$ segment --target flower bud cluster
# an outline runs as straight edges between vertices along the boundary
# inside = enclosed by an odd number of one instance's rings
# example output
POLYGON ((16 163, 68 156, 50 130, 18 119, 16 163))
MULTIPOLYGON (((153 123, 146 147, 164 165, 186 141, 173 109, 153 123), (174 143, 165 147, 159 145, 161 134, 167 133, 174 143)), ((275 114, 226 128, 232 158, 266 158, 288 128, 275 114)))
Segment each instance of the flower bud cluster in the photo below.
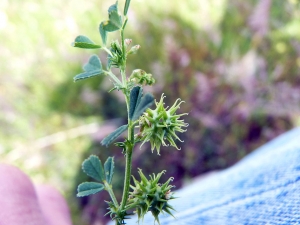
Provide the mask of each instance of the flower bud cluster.
POLYGON ((121 47, 118 41, 114 41, 111 43, 111 47, 110 50, 112 54, 108 56, 108 66, 109 68, 112 67, 120 68, 123 62, 123 55, 121 47))
POLYGON ((145 72, 146 71, 139 69, 137 69, 133 71, 129 78, 130 81, 140 85, 153 85, 155 83, 155 79, 152 76, 152 74, 149 74, 145 72))
POLYGON ((129 209, 136 208, 136 212, 139 220, 144 218, 145 214, 150 210, 158 223, 160 222, 158 216, 161 212, 165 212, 173 216, 170 210, 174 210, 173 207, 168 204, 168 200, 174 199, 173 194, 171 190, 174 186, 168 184, 174 179, 171 177, 163 184, 158 183, 160 177, 167 171, 162 171, 161 173, 150 175, 150 179, 148 180, 143 173, 140 168, 138 172, 142 181, 136 180, 133 176, 134 185, 131 185, 132 192, 130 192, 128 203, 125 210, 129 209))
POLYGON ((184 142, 177 136, 176 131, 181 133, 187 131, 181 128, 189 125, 179 118, 187 113, 180 114, 176 114, 176 111, 180 108, 180 104, 184 102, 179 99, 178 98, 170 109, 164 107, 164 103, 163 101, 164 97, 162 94, 160 101, 155 103, 157 108, 153 110, 148 108, 142 117, 141 117, 139 122, 140 124, 140 132, 138 135, 141 141, 143 141, 142 145, 149 141, 151 145, 152 153, 155 148, 159 156, 160 150, 161 145, 166 146, 170 145, 180 150, 176 144, 174 140, 179 140, 180 142, 184 142), (168 142, 169 144, 165 143, 168 142))

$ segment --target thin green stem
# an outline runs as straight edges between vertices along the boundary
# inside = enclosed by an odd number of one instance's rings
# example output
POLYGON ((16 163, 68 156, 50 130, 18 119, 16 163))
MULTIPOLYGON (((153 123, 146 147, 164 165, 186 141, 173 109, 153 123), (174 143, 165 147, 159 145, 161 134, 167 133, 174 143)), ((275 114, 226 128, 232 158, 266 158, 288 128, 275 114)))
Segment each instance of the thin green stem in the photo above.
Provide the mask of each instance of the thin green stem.
POLYGON ((123 192, 123 194, 120 209, 121 207, 121 211, 122 209, 123 211, 126 205, 129 194, 130 180, 131 176, 132 162, 132 156, 133 146, 132 146, 126 150, 126 161, 125 176, 123 192))
POLYGON ((123 85, 127 88, 126 71, 125 72, 126 68, 126 50, 124 36, 124 31, 125 30, 121 29, 121 38, 122 52, 123 60, 121 68, 120 67, 122 77, 123 85))
POLYGON ((123 85, 119 79, 114 75, 116 74, 114 74, 110 71, 103 71, 104 73, 105 74, 111 77, 118 85, 123 86, 123 85))
POLYGON ((111 185, 106 182, 108 181, 104 181, 105 190, 108 192, 114 204, 118 209, 119 207, 118 201, 117 201, 113 191, 111 185))
POLYGON ((124 70, 121 70, 122 81, 123 85, 124 88, 127 89, 127 85, 126 74, 124 70))
POLYGON ((111 57, 112 55, 111 51, 107 48, 105 47, 100 48, 104 50, 105 50, 111 57))
MULTIPOLYGON (((124 184, 122 198, 119 209, 119 211, 123 211, 125 208, 129 194, 130 183, 132 166, 132 154, 134 146, 135 141, 134 138, 134 122, 130 119, 129 114, 130 96, 129 98, 130 92, 130 90, 128 90, 128 84, 126 74, 126 49, 124 35, 124 29, 128 19, 126 18, 121 29, 120 30, 121 39, 122 51, 122 56, 123 60, 122 61, 122 65, 120 66, 120 70, 122 78, 123 94, 124 92, 127 107, 128 119, 128 141, 126 144, 125 154, 126 159, 125 174, 124 184)), ((118 224, 117 221, 116 224, 118 224)))
POLYGON ((130 102, 129 95, 127 94, 125 94, 126 101, 128 114, 128 140, 129 142, 126 147, 126 157, 125 176, 124 183, 123 194, 121 204, 121 208, 119 209, 123 210, 125 208, 127 201, 129 193, 130 181, 131 177, 132 163, 132 155, 134 144, 134 129, 133 122, 129 117, 129 100, 130 102))
POLYGON ((126 18, 121 29, 121 36, 122 46, 122 50, 124 58, 125 64, 126 62, 126 52, 125 43, 124 32, 125 26, 127 22, 128 18, 126 16, 126 18))
MULTIPOLYGON (((129 114, 129 104, 130 106, 129 90, 127 90, 127 82, 125 68, 126 70, 126 50, 124 36, 124 30, 122 26, 121 33, 122 52, 123 54, 123 64, 121 70, 123 84, 127 91, 125 93, 124 92, 126 101, 128 116, 128 142, 126 146, 126 158, 125 175, 123 192, 120 210, 124 210, 124 209, 126 205, 129 194, 130 183, 132 166, 132 155, 134 144, 134 130, 133 121, 130 119, 129 114)), ((127 18, 126 21, 127 23, 127 18)))

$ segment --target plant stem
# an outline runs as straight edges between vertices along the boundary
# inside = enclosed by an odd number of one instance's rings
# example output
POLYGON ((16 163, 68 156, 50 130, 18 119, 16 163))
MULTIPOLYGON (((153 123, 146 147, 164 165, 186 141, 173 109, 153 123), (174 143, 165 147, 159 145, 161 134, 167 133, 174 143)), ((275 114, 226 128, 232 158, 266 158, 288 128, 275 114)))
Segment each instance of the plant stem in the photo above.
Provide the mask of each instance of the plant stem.
POLYGON ((108 54, 108 55, 112 56, 112 55, 111 51, 107 48, 106 47, 102 47, 102 49, 106 51, 108 54))
POLYGON ((129 193, 130 181, 131 176, 132 162, 132 156, 133 146, 126 150, 126 162, 125 175, 124 186, 122 199, 120 208, 121 208, 122 211, 125 208, 127 201, 129 193))
MULTIPOLYGON (((126 146, 126 158, 125 175, 123 193, 120 209, 120 210, 124 210, 125 207, 128 199, 130 183, 132 166, 132 155, 134 144, 134 126, 132 126, 133 121, 130 119, 129 114, 129 106, 130 104, 129 91, 127 91, 123 94, 125 94, 126 103, 127 107, 128 119, 128 143, 126 146)), ((121 69, 121 71, 123 84, 127 89, 127 82, 125 68, 126 70, 126 51, 124 39, 124 29, 121 29, 122 53, 123 51, 123 65, 121 69)))
POLYGON ((129 193, 130 181, 131 177, 132 163, 132 154, 134 146, 134 126, 133 122, 129 117, 129 100, 130 102, 129 95, 127 94, 125 94, 126 102, 127 106, 128 118, 128 139, 129 143, 126 146, 126 158, 125 175, 124 186, 123 190, 123 194, 121 203, 120 210, 122 210, 125 208, 127 201, 129 193))
POLYGON ((118 201, 117 201, 112 189, 110 184, 107 183, 107 181, 104 181, 105 188, 106 190, 109 194, 114 204, 118 209, 119 207, 118 201))
POLYGON ((124 27, 122 27, 120 33, 121 31, 121 36, 122 46, 122 50, 124 63, 126 66, 126 50, 125 46, 124 31, 124 27))
MULTIPOLYGON (((127 85, 126 74, 124 70, 121 70, 122 82, 123 87, 126 89, 127 89, 127 85)), ((123 94, 128 95, 126 93, 123 94)))
POLYGON ((103 73, 110 76, 118 85, 122 86, 123 85, 117 77, 110 71, 103 71, 103 73))
POLYGON ((124 29, 127 21, 127 17, 120 31, 121 35, 121 41, 123 57, 123 64, 120 69, 122 80, 123 87, 127 90, 122 93, 124 93, 127 107, 128 119, 128 141, 126 145, 126 157, 125 176, 124 183, 122 199, 120 207, 120 211, 124 210, 124 209, 126 205, 129 194, 130 183, 132 166, 132 154, 135 140, 134 139, 134 125, 132 120, 130 119, 129 114, 130 96, 129 98, 130 93, 127 89, 128 87, 127 82, 126 71, 126 50, 124 36, 124 29))

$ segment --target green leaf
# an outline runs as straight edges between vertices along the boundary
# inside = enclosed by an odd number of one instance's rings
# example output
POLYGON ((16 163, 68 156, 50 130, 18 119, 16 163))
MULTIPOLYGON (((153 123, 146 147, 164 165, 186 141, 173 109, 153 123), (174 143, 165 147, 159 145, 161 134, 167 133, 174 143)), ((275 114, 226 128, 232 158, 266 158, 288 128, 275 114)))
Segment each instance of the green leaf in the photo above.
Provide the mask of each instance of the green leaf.
POLYGON ((91 40, 87 37, 82 35, 80 35, 76 37, 74 42, 72 44, 73 47, 75 47, 87 49, 92 49, 101 48, 101 46, 96 44, 91 40))
POLYGON ((84 161, 82 164, 82 168, 85 173, 89 176, 99 181, 101 181, 105 180, 105 177, 103 168, 102 164, 100 160, 97 156, 93 155, 91 155, 88 159, 84 160, 84 161))
POLYGON ((118 1, 116 1, 116 3, 110 6, 108 10, 108 12, 109 14, 114 11, 118 11, 118 1))
POLYGON ((130 2, 130 0, 126 0, 124 10, 124 16, 126 16, 129 8, 130 2))
POLYGON ((97 193, 101 191, 105 188, 103 184, 94 182, 84 182, 79 185, 77 189, 77 197, 82 197, 97 193))
POLYGON ((129 117, 131 120, 133 116, 136 109, 139 104, 143 94, 143 90, 140 86, 136 86, 131 90, 130 95, 130 100, 129 113, 129 117))
POLYGON ((128 124, 126 125, 124 125, 120 127, 106 137, 101 141, 101 144, 106 146, 106 147, 110 144, 128 128, 128 124))
POLYGON ((89 59, 88 63, 83 66, 83 68, 85 72, 79 74, 74 77, 74 81, 77 81, 82 79, 86 79, 91 77, 96 76, 103 74, 101 61, 97 55, 92 55, 89 59))
POLYGON ((93 44, 95 43, 87 37, 83 35, 80 35, 75 38, 75 42, 79 42, 93 44))
POLYGON ((120 29, 120 27, 116 25, 109 20, 105 21, 103 23, 103 29, 108 32, 111 32, 116 31, 120 29))
POLYGON ((122 18, 120 14, 118 12, 118 8, 117 3, 119 2, 116 2, 116 3, 109 7, 108 12, 109 16, 109 20, 101 22, 101 23, 99 26, 99 30, 102 40, 103 44, 106 45, 107 39, 107 32, 112 32, 118 30, 122 27, 122 18))
POLYGON ((109 157, 106 161, 104 165, 105 174, 106 178, 106 181, 110 184, 111 184, 114 170, 114 159, 113 157, 109 157))
POLYGON ((107 39, 107 32, 104 30, 103 25, 104 22, 101 22, 100 26, 99 24, 99 32, 101 36, 102 42, 105 46, 106 45, 107 39))
POLYGON ((96 71, 92 71, 81 73, 75 76, 73 79, 75 82, 82 79, 85 79, 96 76, 100 75, 104 72, 102 70, 98 70, 96 71))
POLYGON ((84 71, 89 72, 89 71, 102 70, 102 65, 100 60, 98 56, 96 55, 92 55, 89 59, 88 63, 83 66, 84 71))
POLYGON ((120 14, 119 14, 117 10, 115 11, 111 11, 109 14, 109 21, 113 24, 119 28, 121 28, 122 24, 122 18, 120 14))
POLYGON ((132 118, 133 121, 138 119, 146 109, 150 107, 153 103, 154 102, 154 98, 152 94, 148 93, 142 97, 140 102, 136 109, 135 108, 134 114, 132 118))
POLYGON ((86 49, 98 49, 102 47, 100 45, 85 43, 79 42, 75 42, 71 45, 74 47, 76 47, 86 49))
POLYGON ((118 5, 117 7, 118 2, 118 0, 116 3, 109 7, 108 12, 109 16, 109 20, 102 22, 103 31, 104 30, 108 32, 112 32, 118 30, 122 27, 122 18, 120 14, 118 12, 118 5))

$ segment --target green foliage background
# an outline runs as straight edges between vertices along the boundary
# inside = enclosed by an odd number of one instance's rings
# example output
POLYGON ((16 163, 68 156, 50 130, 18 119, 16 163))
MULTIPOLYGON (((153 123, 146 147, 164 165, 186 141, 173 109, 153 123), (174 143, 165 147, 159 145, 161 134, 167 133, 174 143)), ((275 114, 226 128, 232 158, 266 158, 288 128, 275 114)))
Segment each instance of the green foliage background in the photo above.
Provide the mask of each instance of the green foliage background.
MULTIPOLYGON (((166 165, 170 165, 167 175, 174 176, 177 187, 181 186, 184 182, 204 172, 224 168, 232 164, 259 146, 287 130, 300 125, 300 32, 300 5, 296 0, 281 1, 277 0, 249 1, 204 0, 172 1, 164 0, 160 1, 132 0, 132 5, 128 15, 129 21, 125 35, 133 40, 133 44, 140 44, 141 48, 137 55, 130 56, 128 69, 128 73, 137 68, 141 68, 152 74, 157 80, 157 84, 151 90, 158 99, 163 91, 170 106, 178 96, 187 102, 182 107, 182 112, 190 112, 188 119, 190 126, 187 133, 182 137, 185 141, 180 152, 170 148, 162 149, 162 156, 158 158, 150 152, 149 146, 136 151, 134 166, 143 168, 144 173, 160 172, 166 165), (153 161, 156 166, 153 172, 153 161)), ((74 224, 81 224, 82 213, 77 209, 82 208, 85 221, 91 222, 101 220, 106 207, 102 205, 97 209, 98 200, 82 199, 78 207, 74 189, 81 179, 80 166, 83 159, 92 153, 99 154, 105 158, 116 154, 116 162, 115 187, 122 187, 122 169, 123 157, 117 147, 107 150, 99 145, 103 134, 126 118, 124 101, 117 92, 108 94, 111 85, 107 80, 96 78, 85 81, 73 83, 73 76, 81 72, 81 67, 96 50, 73 49, 70 44, 78 34, 86 35, 96 42, 101 43, 98 28, 99 23, 107 17, 107 8, 114 3, 107 0, 76 1, 40 0, 2 0, 0 4, 0 108, 0 148, 1 162, 9 163, 19 167, 32 177, 36 183, 49 183, 61 190, 68 199, 73 211, 74 224)), ((121 7, 125 1, 119 1, 121 7)))

